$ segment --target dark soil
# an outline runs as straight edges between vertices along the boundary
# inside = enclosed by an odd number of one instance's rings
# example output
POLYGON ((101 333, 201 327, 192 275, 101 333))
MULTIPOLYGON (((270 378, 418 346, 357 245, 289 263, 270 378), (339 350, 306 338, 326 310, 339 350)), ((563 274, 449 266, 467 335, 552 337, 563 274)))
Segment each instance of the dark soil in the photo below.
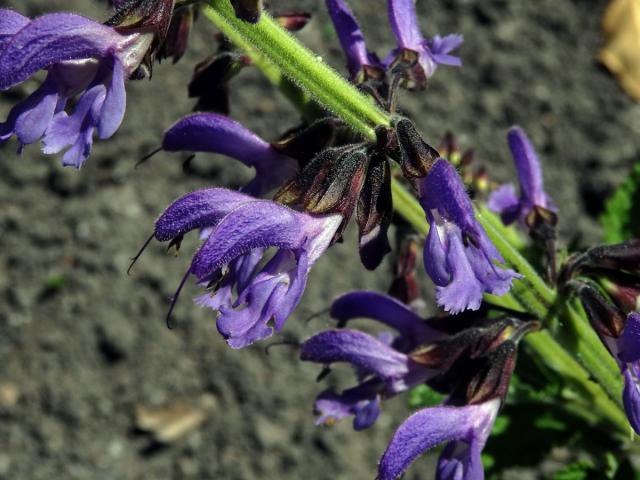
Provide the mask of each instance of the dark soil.
MULTIPOLYGON (((348 420, 330 429, 314 428, 311 404, 323 385, 314 383, 319 367, 299 362, 293 347, 282 346, 265 353, 263 344, 236 352, 227 347, 216 331, 213 314, 188 302, 199 290, 191 284, 185 291, 175 313, 176 330, 167 330, 163 324, 168 302, 187 266, 196 239, 186 240, 179 258, 166 255, 162 246, 152 244, 129 278, 125 273, 129 258, 149 234, 155 218, 176 196, 209 185, 239 186, 251 173, 229 160, 201 154, 187 170, 181 166, 186 156, 163 153, 135 171, 134 162, 158 145, 164 129, 193 107, 185 88, 193 66, 214 47, 212 27, 200 19, 187 56, 174 67, 168 62, 155 68, 153 80, 128 84, 128 116, 112 141, 96 141, 92 157, 80 172, 60 167, 58 158, 42 156, 34 145, 17 157, 13 140, 1 148, 0 221, 0 479, 133 479, 142 478, 211 479, 372 479, 377 461, 392 432, 408 413, 402 398, 389 402, 377 424, 365 433, 353 432, 348 420), (181 399, 198 399, 207 393, 211 407, 206 423, 168 446, 156 447, 135 428, 135 407, 163 406, 181 399)), ((404 95, 401 102, 433 144, 449 129, 457 134, 463 147, 472 147, 497 181, 509 180, 513 173, 505 138, 507 127, 516 122, 528 131, 543 160, 548 190, 560 209, 563 239, 578 243, 598 241, 597 217, 606 196, 623 180, 640 149, 640 111, 594 59, 601 42, 599 23, 605 0, 462 0, 442 2, 423 0, 417 3, 427 34, 458 32, 465 34, 462 69, 441 68, 425 94, 404 95)), ((309 316, 326 308, 334 295, 356 288, 386 289, 388 264, 372 276, 359 265, 353 234, 315 266, 302 304, 279 338, 298 339, 331 324, 325 315, 307 323, 309 316)), ((296 114, 256 72, 247 70, 235 84, 233 116, 271 140, 298 120, 296 114)), ((344 66, 333 32, 319 2, 272 1, 275 10, 301 5, 315 13, 313 21, 299 36, 333 65, 344 66)), ((30 15, 52 10, 72 10, 101 19, 107 18, 106 2, 47 0, 0 0, 0 4, 30 15)), ((352 1, 372 47, 384 52, 392 45, 382 2, 352 1)), ((11 104, 35 88, 34 81, 0 95, 0 119, 5 117, 11 104)), ((428 458, 416 464, 408 478, 430 478, 428 458)), ((525 478, 523 471, 513 471, 508 478, 525 478)))

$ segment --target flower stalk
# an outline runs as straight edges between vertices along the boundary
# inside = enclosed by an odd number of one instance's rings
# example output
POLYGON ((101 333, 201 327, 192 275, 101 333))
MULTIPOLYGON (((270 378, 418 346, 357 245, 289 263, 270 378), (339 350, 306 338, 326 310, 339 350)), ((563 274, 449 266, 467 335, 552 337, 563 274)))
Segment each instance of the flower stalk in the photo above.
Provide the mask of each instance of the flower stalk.
POLYGON ((234 42, 241 37, 240 48, 251 45, 250 56, 252 50, 258 52, 301 88, 312 95, 317 101, 364 135, 371 139, 375 139, 374 127, 378 125, 389 126, 389 117, 360 91, 347 82, 318 56, 302 45, 267 14, 263 14, 257 24, 250 24, 237 18, 228 0, 210 0, 209 7, 205 9, 205 15, 229 38, 234 42))
MULTIPOLYGON (((366 138, 375 140, 375 126, 390 126, 391 116, 379 108, 366 96, 287 32, 264 11, 256 24, 249 24, 237 18, 228 0, 209 0, 203 14, 230 40, 249 55, 254 63, 274 85, 278 86, 293 103, 304 112, 315 102, 333 113, 366 138)), ((542 358, 547 366, 561 375, 579 393, 578 398, 572 399, 576 406, 576 413, 585 410, 598 411, 602 419, 615 428, 621 436, 628 437, 629 425, 621 408, 622 384, 604 347, 595 334, 587 334, 585 328, 579 327, 589 324, 582 314, 569 309, 566 321, 579 339, 563 346, 547 330, 530 334, 524 339, 528 346, 542 358), (600 384, 592 381, 593 376, 600 384)), ((479 209, 475 215, 508 265, 516 269, 523 277, 515 281, 512 291, 500 298, 489 295, 487 301, 519 310, 526 309, 551 325, 561 322, 550 322, 555 314, 556 292, 548 286, 510 240, 508 231, 494 214, 485 209, 479 209)), ((416 198, 395 178, 392 182, 393 208, 421 233, 427 235, 429 228, 422 209, 416 198)))

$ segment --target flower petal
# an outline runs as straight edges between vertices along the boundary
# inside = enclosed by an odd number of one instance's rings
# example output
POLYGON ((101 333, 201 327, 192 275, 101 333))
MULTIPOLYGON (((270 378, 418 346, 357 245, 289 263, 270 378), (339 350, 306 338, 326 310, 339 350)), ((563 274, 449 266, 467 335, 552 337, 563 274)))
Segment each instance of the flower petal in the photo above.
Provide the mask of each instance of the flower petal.
POLYGON ((388 16, 394 34, 399 44, 402 48, 406 48, 418 51, 419 47, 423 40, 416 13, 414 0, 388 0, 388 16))
POLYGON ((124 70, 120 61, 114 58, 113 63, 113 70, 110 76, 110 81, 107 90, 105 99, 100 112, 100 117, 97 128, 99 138, 104 139, 110 138, 118 129, 121 124, 124 117, 126 106, 126 98, 124 70))
POLYGON ((463 183, 454 167, 445 159, 439 158, 434 164, 428 175, 419 181, 420 201, 425 211, 436 210, 444 217, 454 223, 463 231, 471 233, 477 231, 477 225, 474 215, 473 206, 466 191, 463 183))
POLYGON ((15 105, 10 112, 7 120, 4 124, 0 124, 0 142, 8 139, 15 133, 20 143, 24 145, 33 143, 37 141, 42 137, 52 121, 59 98, 55 83, 48 78, 38 89, 23 101, 15 105))
POLYGON ((463 42, 463 35, 459 34, 450 34, 443 37, 437 35, 427 41, 428 46, 436 63, 451 66, 462 66, 462 61, 457 56, 448 55, 451 51, 455 50, 461 46, 463 42))
POLYGON ((533 205, 546 206, 546 200, 544 192, 542 175, 539 161, 535 151, 530 141, 524 131, 519 127, 512 127, 508 133, 508 141, 515 164, 523 197, 533 205))
POLYGON ((344 0, 326 0, 326 5, 342 47, 347 57, 348 68, 352 77, 355 78, 358 74, 363 66, 373 64, 372 59, 367 50, 363 34, 358 25, 352 11, 344 0))
POLYGON ((432 221, 429 222, 431 226, 428 233, 423 255, 423 261, 425 270, 436 286, 445 286, 449 284, 451 280, 451 274, 447 269, 448 245, 445 249, 447 239, 441 237, 440 227, 432 221))
POLYGON ((448 245, 447 267, 451 274, 451 281, 445 286, 437 286, 436 296, 438 304, 443 306, 446 311, 453 314, 459 313, 467 309, 476 310, 480 307, 484 291, 480 282, 476 276, 467 256, 461 237, 455 234, 451 234, 447 239, 448 245))
POLYGON ((0 52, 13 35, 26 26, 30 21, 30 19, 14 11, 8 9, 0 8, 0 52))
POLYGON ((624 373, 623 402, 626 414, 629 422, 635 432, 640 435, 640 383, 638 375, 640 369, 637 364, 631 364, 624 368, 624 373))
MULTIPOLYGON (((470 471, 474 475, 459 477, 471 480, 479 480, 483 477, 474 476, 482 472, 480 454, 496 418, 501 401, 497 398, 484 403, 462 407, 441 406, 423 409, 410 416, 397 430, 381 459, 378 472, 380 480, 393 480, 399 477, 418 456, 441 443, 446 442, 465 442, 468 446, 468 463, 472 467, 470 471)), ((449 456, 457 452, 449 451, 449 456)))
POLYGON ((113 29, 87 18, 75 14, 53 13, 36 18, 15 34, 0 52, 0 90, 5 90, 25 80, 39 70, 60 62, 98 57, 105 57, 116 48, 123 37, 113 29))
POLYGON ((619 356, 622 361, 628 363, 640 361, 640 313, 637 312, 633 312, 628 315, 626 323, 620 339, 621 349, 619 356))
POLYGON ((220 316, 217 322, 217 328, 232 348, 242 348, 272 335, 274 330, 279 331, 298 304, 304 290, 309 267, 305 255, 296 261, 291 251, 283 250, 278 252, 267 264, 263 270, 241 293, 235 305, 224 305, 220 307, 220 316), (269 324, 273 319, 273 327, 269 324))
POLYGON ((163 140, 163 150, 170 151, 211 152, 226 155, 236 159, 248 166, 256 169, 256 178, 244 190, 257 196, 261 195, 284 183, 295 175, 298 169, 297 164, 294 160, 275 151, 271 145, 239 123, 225 116, 213 113, 197 113, 182 118, 166 131, 163 140))
POLYGON ((241 205, 227 214, 216 226, 207 240, 195 254, 192 261, 191 271, 201 280, 206 277, 234 259, 256 248, 275 247, 290 250, 295 250, 301 247, 305 237, 305 224, 310 217, 269 201, 252 201, 241 205))
POLYGON ((327 364, 337 362, 346 362, 372 373, 376 374, 386 380, 400 377, 408 373, 410 361, 407 356, 395 350, 374 337, 359 331, 344 329, 335 329, 322 332, 311 337, 302 344, 300 352, 300 358, 305 361, 312 361, 327 364))
POLYGON ((338 394, 330 390, 322 392, 317 398, 314 404, 314 410, 319 415, 316 419, 316 425, 325 424, 329 425, 345 417, 353 415, 354 430, 363 430, 374 424, 380 412, 380 392, 383 388, 382 382, 378 379, 374 379, 338 394))
POLYGON ((239 205, 256 200, 250 196, 230 190, 221 188, 213 188, 195 191, 184 196, 175 201, 163 212, 155 223, 155 238, 160 241, 167 241, 183 235, 192 230, 213 225, 239 205))
POLYGON ((417 457, 426 451, 446 441, 469 440, 473 437, 473 423, 470 418, 470 410, 478 407, 464 407, 460 408, 443 406, 423 409, 415 413, 405 420, 395 433, 381 459, 379 466, 379 480, 393 480, 399 477, 417 457))
POLYGON ((390 296, 370 291, 354 291, 338 297, 331 305, 331 317, 343 322, 359 317, 374 319, 398 331, 401 336, 411 339, 416 343, 422 343, 439 338, 440 334, 429 327, 422 318, 401 302, 390 296))
POLYGON ((520 209, 520 201, 512 184, 503 185, 493 192, 490 195, 487 205, 490 210, 500 215, 503 223, 507 226, 519 218, 518 217, 520 209))

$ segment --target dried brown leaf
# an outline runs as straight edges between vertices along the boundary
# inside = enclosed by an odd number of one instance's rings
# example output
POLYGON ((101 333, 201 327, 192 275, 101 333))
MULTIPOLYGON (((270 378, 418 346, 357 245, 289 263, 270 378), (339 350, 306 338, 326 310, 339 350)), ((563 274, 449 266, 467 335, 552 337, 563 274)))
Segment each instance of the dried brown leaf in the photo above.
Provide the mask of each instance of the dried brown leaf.
POLYGON ((135 419, 137 428, 150 433, 156 441, 163 443, 171 443, 201 426, 214 406, 215 400, 210 395, 204 395, 195 402, 184 399, 179 399, 168 405, 157 408, 150 408, 139 405, 136 409, 135 419))
POLYGON ((640 0, 612 0, 607 8, 603 17, 603 29, 605 37, 605 47, 599 52, 599 59, 617 78, 624 90, 636 101, 640 101, 640 0))

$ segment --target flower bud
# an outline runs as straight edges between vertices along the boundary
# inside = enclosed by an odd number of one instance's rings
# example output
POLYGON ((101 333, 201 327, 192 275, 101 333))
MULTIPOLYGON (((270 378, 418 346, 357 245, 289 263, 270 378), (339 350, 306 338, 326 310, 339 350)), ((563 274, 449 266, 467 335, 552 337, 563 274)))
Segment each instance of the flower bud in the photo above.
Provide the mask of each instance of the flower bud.
POLYGON ((249 23, 257 23, 260 17, 260 15, 263 9, 263 0, 230 0, 237 17, 249 23))
POLYGON ((593 327, 599 334, 617 338, 621 335, 625 325, 625 316, 619 309, 604 297, 597 287, 590 283, 574 281, 571 286, 576 289, 589 319, 593 327))
POLYGON ((640 280, 634 276, 621 272, 611 275, 607 278, 600 281, 601 285, 621 310, 627 314, 634 311, 640 311, 640 280))
POLYGON ((413 306, 423 303, 421 298, 416 269, 418 253, 418 237, 415 232, 410 226, 404 224, 397 227, 396 233, 398 253, 394 263, 394 278, 389 288, 389 294, 408 305, 413 306))
POLYGON ((425 177, 429 172, 436 161, 439 157, 439 153, 432 147, 423 141, 413 122, 407 118, 401 117, 395 121, 394 125, 400 157, 399 161, 404 175, 408 178, 416 178, 425 177))
POLYGON ((126 0, 119 3, 116 9, 116 13, 104 24, 114 27, 117 30, 123 33, 128 33, 133 30, 140 31, 152 31, 156 36, 153 49, 156 49, 164 42, 171 22, 175 4, 175 0, 126 0))
POLYGON ((197 111, 210 111, 228 114, 230 109, 229 102, 228 83, 248 62, 247 58, 233 51, 222 51, 195 66, 192 78, 188 86, 188 93, 190 98, 197 98, 198 100, 194 108, 197 111))
POLYGON ((165 40, 158 53, 158 60, 171 57, 175 64, 184 54, 187 47, 189 35, 194 22, 197 17, 197 11, 192 7, 184 7, 177 10, 174 14, 168 29, 165 40))
POLYGON ((295 32, 300 30, 306 26, 311 19, 311 15, 306 12, 286 12, 274 16, 274 18, 281 26, 287 30, 295 32))
POLYGON ((328 117, 316 121, 310 125, 306 125, 292 130, 284 134, 282 138, 276 142, 272 143, 272 147, 281 153, 297 160, 303 168, 315 157, 322 151, 332 146, 336 136, 337 130, 343 123, 334 117, 328 117))
POLYGON ((640 274, 640 239, 636 238, 618 244, 598 246, 591 249, 586 252, 585 260, 590 266, 607 269, 618 270, 622 270, 636 274, 640 274))

